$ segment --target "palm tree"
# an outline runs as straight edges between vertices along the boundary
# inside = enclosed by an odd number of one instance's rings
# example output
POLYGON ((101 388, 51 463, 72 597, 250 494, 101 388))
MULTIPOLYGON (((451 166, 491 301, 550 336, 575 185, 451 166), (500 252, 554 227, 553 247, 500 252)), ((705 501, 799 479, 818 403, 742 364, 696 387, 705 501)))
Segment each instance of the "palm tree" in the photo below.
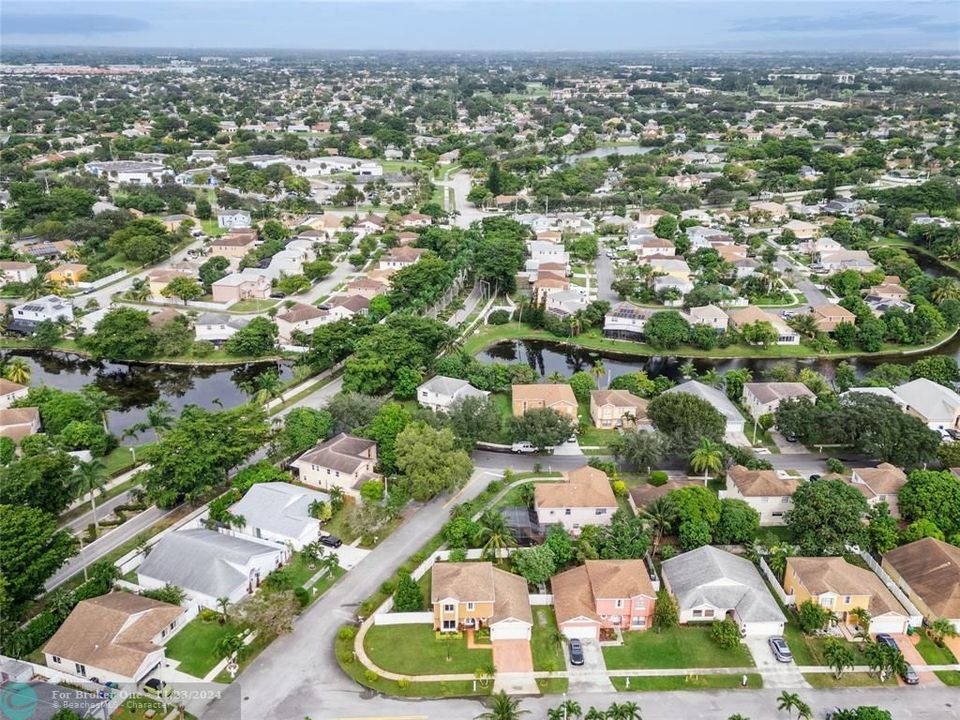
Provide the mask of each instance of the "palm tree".
POLYGON ((679 371, 684 379, 688 379, 695 378, 697 374, 696 369, 694 365, 691 360, 687 360, 679 366, 679 371))
POLYGON ((715 475, 721 471, 723 467, 723 446, 709 438, 703 437, 690 457, 690 466, 696 472, 704 472, 704 484, 706 487, 709 475, 715 475))
POLYGON ((475 544, 482 546, 484 557, 488 558, 492 556, 499 562, 501 553, 505 549, 516 546, 516 539, 502 514, 494 510, 486 510, 480 518, 478 530, 474 539, 475 544))
POLYGON ((778 703, 777 708, 781 711, 786 711, 789 713, 796 709, 802 701, 798 694, 783 690, 778 698, 778 703))
POLYGON ((518 720, 524 715, 529 714, 529 711, 520 709, 520 699, 507 695, 505 691, 501 691, 492 695, 491 696, 488 710, 475 717, 475 720, 518 720))
POLYGON ((607 370, 602 359, 597 359, 590 370, 590 374, 594 377, 599 387, 600 384, 599 380, 607 374, 607 370))
POLYGON ((812 314, 806 313, 801 313, 788 320, 788 325, 801 335, 810 338, 815 337, 818 331, 816 322, 812 314))
POLYGON ((220 624, 222 625, 229 621, 228 614, 229 598, 224 596, 216 598, 216 603, 221 613, 221 620, 220 624))
POLYGON ((928 631, 931 637, 937 645, 942 646, 945 638, 950 637, 957 637, 958 633, 955 627, 948 618, 937 618, 930 622, 928 631))
POLYGON ((868 640, 863 647, 863 656, 868 668, 871 673, 875 672, 882 674, 884 671, 886 663, 886 656, 883 650, 886 646, 876 642, 868 640))
POLYGON ((591 706, 582 720, 606 720, 607 716, 606 712, 603 711, 591 706))
POLYGON ((44 275, 38 275, 28 280, 24 285, 24 291, 23 295, 25 300, 35 300, 51 293, 53 289, 53 285, 44 275))
POLYGON ((159 439, 163 431, 169 430, 172 425, 172 419, 171 406, 169 402, 163 399, 157 399, 147 410, 147 427, 155 432, 159 439))
POLYGON ((22 357, 15 357, 6 364, 2 375, 9 381, 22 385, 29 385, 31 374, 31 367, 22 357))
POLYGON ((79 463, 74 472, 76 484, 83 495, 89 493, 92 514, 96 532, 99 534, 99 526, 96 511, 95 495, 104 485, 106 481, 106 468, 103 463, 96 460, 79 463))
POLYGON ((938 304, 946 300, 951 299, 955 300, 960 299, 960 283, 955 278, 949 277, 942 277, 937 280, 931 293, 931 299, 938 304))
POLYGON ((642 720, 639 707, 634 701, 628 701, 623 703, 614 703, 607 709, 607 717, 611 720, 642 720))
POLYGON ((582 716, 582 712, 581 705, 576 701, 568 698, 550 712, 556 712, 556 718, 559 720, 579 720, 582 716))
POLYGON ((648 519, 654 532, 653 536, 652 555, 656 556, 664 535, 669 532, 677 518, 676 506, 665 496, 661 496, 652 501, 642 512, 644 517, 648 519))
POLYGON ((858 635, 864 638, 869 637, 869 628, 871 617, 869 612, 866 608, 858 607, 851 610, 848 614, 848 619, 852 621, 857 628, 858 635))
POLYGON ((723 376, 714 368, 710 368, 701 375, 699 379, 703 383, 712 387, 721 387, 723 383, 723 376))
POLYGON ((96 410, 100 416, 104 428, 107 428, 107 412, 118 407, 119 404, 116 398, 112 397, 102 390, 91 384, 86 386, 81 389, 81 393, 86 399, 96 410))
POLYGON ((148 281, 144 278, 136 278, 132 283, 130 288, 128 291, 128 295, 133 301, 144 302, 150 297, 151 293, 148 281))
POLYGON ((828 637, 824 649, 824 658, 829 666, 835 670, 835 676, 837 680, 841 679, 845 669, 854 667, 855 657, 854 653, 846 643, 840 641, 832 637, 828 637))
POLYGON ((564 375, 558 371, 554 371, 547 377, 548 381, 552 384, 562 384, 566 379, 564 375))

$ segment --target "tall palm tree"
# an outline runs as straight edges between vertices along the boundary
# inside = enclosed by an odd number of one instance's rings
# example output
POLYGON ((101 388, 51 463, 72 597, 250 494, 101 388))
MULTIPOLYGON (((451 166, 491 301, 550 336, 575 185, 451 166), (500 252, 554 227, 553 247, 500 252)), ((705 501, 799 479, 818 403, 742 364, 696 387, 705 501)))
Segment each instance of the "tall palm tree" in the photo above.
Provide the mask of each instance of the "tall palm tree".
POLYGON ((806 313, 801 313, 789 319, 788 324, 791 328, 800 334, 805 337, 811 338, 815 337, 818 331, 816 322, 812 314, 806 313))
POLYGON ((557 711, 559 720, 579 720, 582 716, 582 709, 580 704, 576 701, 572 699, 565 699, 555 710, 557 711))
POLYGON ((24 283, 24 299, 29 300, 35 300, 51 293, 54 287, 52 283, 44 276, 39 274, 24 283))
POLYGON ((677 518, 677 511, 675 505, 665 496, 661 496, 652 501, 642 512, 644 517, 648 519, 653 531, 652 555, 656 556, 664 535, 669 532, 677 518))
POLYGON ((520 700, 507 694, 502 690, 499 692, 491 695, 488 710, 475 717, 475 720, 519 720, 522 716, 530 714, 529 711, 520 709, 520 700))
POLYGON ((99 534, 99 524, 97 519, 95 498, 96 494, 106 483, 106 468, 103 463, 96 460, 79 463, 74 472, 75 481, 82 495, 89 494, 95 529, 99 534))
POLYGON ((960 299, 960 283, 955 278, 949 277, 942 277, 937 280, 931 293, 931 299, 938 304, 946 300, 951 299, 955 300, 960 299))
POLYGON ((130 288, 128 291, 128 295, 133 301, 144 302, 150 297, 151 293, 148 281, 144 278, 136 278, 132 283, 130 288))
POLYGON ((710 368, 701 375, 699 379, 703 383, 712 387, 720 387, 723 382, 723 376, 714 368, 710 368))
POLYGON ((2 375, 8 380, 21 385, 28 385, 31 377, 31 367, 22 357, 15 357, 6 364, 2 375))
POLYGON ((784 690, 778 697, 777 710, 784 711, 791 713, 802 701, 798 694, 784 690))
POLYGON ((603 360, 598 358, 595 362, 590 370, 590 374, 594 377, 597 382, 598 386, 600 386, 600 379, 604 377, 607 374, 607 370, 603 362, 603 360))
POLYGON ((690 466, 696 472, 704 472, 704 485, 706 485, 708 480, 709 475, 716 475, 723 469, 723 446, 709 438, 703 437, 690 457, 690 466))
POLYGON ((824 659, 830 667, 834 669, 836 680, 841 679, 844 672, 847 668, 852 668, 856 659, 854 653, 847 644, 832 637, 828 637, 825 644, 823 653, 824 659))
POLYGON ((607 716, 606 712, 591 706, 588 710, 583 720, 606 720, 607 716))
POLYGON ((474 539, 475 544, 482 547, 484 557, 495 557, 499 563, 501 551, 511 547, 515 547, 517 543, 513 533, 507 524, 505 518, 498 512, 494 510, 486 510, 480 518, 478 530, 474 539))
POLYGON ((172 425, 172 409, 170 403, 163 399, 157 399, 147 410, 147 424, 148 428, 153 430, 159 438, 163 432, 170 429, 172 425))
POLYGON ((630 701, 622 703, 614 703, 608 708, 607 713, 608 717, 612 720, 642 720, 639 707, 636 702, 630 701))
POLYGON ((566 379, 564 375, 558 371, 554 371, 547 377, 548 381, 552 384, 562 384, 566 379))

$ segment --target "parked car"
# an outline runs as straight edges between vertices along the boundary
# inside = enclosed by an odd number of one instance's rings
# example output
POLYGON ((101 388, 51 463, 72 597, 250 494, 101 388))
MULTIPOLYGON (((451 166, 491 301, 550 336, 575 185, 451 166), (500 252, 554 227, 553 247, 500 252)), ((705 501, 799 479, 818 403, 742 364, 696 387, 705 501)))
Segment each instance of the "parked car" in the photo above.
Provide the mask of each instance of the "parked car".
POLYGON ((904 682, 909 685, 915 685, 919 684, 919 676, 915 669, 911 665, 907 665, 901 676, 904 682))
POLYGON ((876 642, 884 644, 891 648, 899 651, 899 648, 895 640, 888 634, 884 633, 880 633, 876 635, 876 642))
POLYGON ((333 548, 339 548, 342 544, 342 540, 338 537, 331 534, 327 534, 320 537, 319 541, 322 545, 333 548))
POLYGON ((529 442, 518 442, 512 444, 511 449, 512 452, 517 453, 528 454, 537 452, 537 448, 533 444, 529 442))
POLYGON ((779 636, 775 636, 768 639, 768 643, 775 657, 779 662, 786 663, 792 662, 793 658, 792 653, 783 637, 779 636))
POLYGON ((143 689, 146 693, 158 696, 169 696, 171 691, 170 690, 166 683, 157 678, 151 678, 144 683, 143 689))
POLYGON ((578 666, 584 665, 585 659, 584 661, 583 647, 581 641, 578 639, 571 639, 569 642, 569 656, 571 665, 578 666))

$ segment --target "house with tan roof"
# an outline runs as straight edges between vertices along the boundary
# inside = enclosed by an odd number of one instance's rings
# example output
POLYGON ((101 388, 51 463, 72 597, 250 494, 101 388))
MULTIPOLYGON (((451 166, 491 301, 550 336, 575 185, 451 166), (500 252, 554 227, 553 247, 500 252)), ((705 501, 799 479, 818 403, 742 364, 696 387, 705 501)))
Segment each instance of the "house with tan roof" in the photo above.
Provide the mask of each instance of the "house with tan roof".
POLYGON ((348 282, 344 293, 349 296, 357 295, 371 299, 381 294, 388 292, 390 288, 387 282, 382 281, 369 277, 362 277, 348 282))
POLYGON ((732 324, 737 330, 742 330, 745 326, 754 324, 758 322, 765 322, 770 324, 778 334, 776 345, 799 345, 801 336, 795 331, 778 315, 766 311, 754 305, 749 305, 742 308, 731 309, 728 313, 732 324))
POLYGON ((670 491, 696 485, 702 486, 702 480, 690 479, 671 479, 662 485, 655 485, 647 483, 629 488, 628 502, 635 514, 638 514, 656 500, 667 495, 670 491))
POLYGON ((900 301, 905 300, 909 297, 909 291, 900 284, 900 278, 896 276, 886 276, 883 283, 869 288, 866 292, 867 297, 875 297, 884 300, 896 300, 900 301))
POLYGON ((50 282, 68 287, 76 287, 88 272, 88 265, 80 263, 65 263, 45 273, 45 276, 50 282))
POLYGON ((734 465, 727 470, 725 488, 720 497, 743 500, 760 515, 760 526, 781 525, 785 523, 784 514, 793 508, 792 496, 801 481, 797 478, 781 478, 776 470, 751 470, 741 465, 734 465))
POLYGON ((791 220, 783 225, 782 229, 791 231, 798 240, 810 240, 820 233, 821 227, 813 223, 800 220, 791 220))
POLYGON ((650 422, 647 413, 648 400, 635 395, 625 390, 596 390, 591 392, 590 409, 590 414, 595 426, 602 429, 609 429, 625 427, 649 426, 650 422))
POLYGON ((704 324, 719 332, 726 331, 729 323, 729 318, 728 314, 718 307, 711 304, 703 306, 693 307, 689 309, 688 313, 691 325, 704 324))
POLYGON ((37 268, 33 263, 17 261, 0 261, 0 285, 5 285, 8 283, 25 283, 37 276, 37 268))
POLYGON ((895 519, 900 517, 898 501, 898 494, 907 481, 907 477, 903 470, 889 463, 882 463, 875 467, 853 468, 849 483, 863 493, 869 505, 873 506, 885 501, 888 505, 891 514, 895 519))
POLYGON ((534 510, 541 528, 556 523, 577 537, 585 525, 609 525, 617 507, 616 498, 612 490, 609 477, 601 470, 589 466, 585 466, 578 469, 561 473, 564 479, 560 482, 539 483, 534 486, 534 510))
POLYGON ((908 599, 923 615, 929 623, 941 617, 947 619, 960 634, 960 548, 937 539, 928 537, 893 549, 883 556, 881 567, 899 588, 904 592, 908 599))
POLYGON ((618 628, 624 631, 642 631, 651 627, 656 594, 647 566, 643 559, 616 559, 612 560, 587 560, 584 565, 559 573, 550 579, 557 622, 560 630, 568 638, 598 640, 602 629, 618 628))
POLYGON ((112 592, 105 595, 80 601, 43 649, 47 666, 65 673, 104 684, 108 682, 125 683, 137 683, 159 666, 163 657, 163 645, 179 627, 184 618, 184 608, 127 592, 112 592))
POLYGON ((557 272, 538 271, 532 290, 532 296, 536 303, 545 303, 549 295, 554 293, 563 292, 570 290, 571 286, 569 279, 557 272))
POLYGON ((210 242, 208 255, 224 257, 238 262, 255 247, 257 236, 253 230, 246 232, 234 232, 222 237, 215 238, 210 242))
POLYGON ((906 633, 910 619, 907 612, 876 574, 871 571, 852 564, 841 557, 792 557, 787 559, 783 587, 787 594, 793 597, 795 604, 799 605, 808 600, 829 610, 842 622, 848 625, 856 625, 849 613, 858 608, 867 610, 871 617, 868 630, 871 634, 882 633, 906 633))
POLYGON ((512 411, 514 417, 520 417, 530 410, 540 410, 548 408, 555 410, 575 421, 578 419, 578 403, 570 385, 565 383, 557 384, 544 384, 521 384, 512 386, 512 411))
POLYGON ((414 264, 427 252, 425 249, 406 246, 392 248, 380 257, 379 269, 399 270, 414 264))
POLYGON ((282 313, 278 314, 275 319, 278 329, 280 343, 289 344, 293 343, 293 336, 295 332, 301 332, 309 335, 313 330, 322 325, 326 324, 332 320, 330 312, 319 307, 297 302, 282 313))
POLYGON ((381 478, 375 471, 378 459, 376 442, 351 435, 341 433, 333 438, 320 443, 312 449, 304 453, 291 464, 300 482, 306 485, 328 491, 334 487, 339 487, 345 494, 358 498, 361 485, 368 480, 381 478))
POLYGON ((148 283, 151 296, 155 298, 159 298, 163 297, 162 293, 169 283, 178 278, 196 279, 198 274, 182 270, 167 268, 159 268, 150 271, 147 276, 148 283))
POLYGON ((21 385, 4 378, 0 377, 0 409, 9 409, 14 402, 27 396, 29 392, 29 386, 21 385))
POLYGON ((0 437, 8 437, 18 444, 24 438, 39 432, 42 426, 38 407, 26 407, 24 408, 12 408, 0 409, 0 437))
POLYGON ((490 641, 511 640, 529 640, 532 627, 532 615, 526 581, 521 577, 497 568, 490 562, 437 562, 431 569, 431 601, 434 618, 434 629, 439 632, 459 632, 469 629, 490 628, 490 641))
POLYGON ((754 419, 775 413, 782 401, 802 398, 806 398, 815 403, 818 397, 802 383, 796 382, 757 382, 757 383, 744 383, 742 399, 745 407, 754 419))
POLYGON ((233 273, 217 280, 211 284, 213 301, 217 303, 230 304, 246 299, 265 299, 271 291, 271 282, 265 271, 255 268, 248 268, 240 272, 233 273))
POLYGON ((825 332, 832 332, 842 323, 855 324, 857 318, 855 314, 839 305, 831 303, 822 304, 810 307, 810 313, 813 317, 818 331, 825 332))

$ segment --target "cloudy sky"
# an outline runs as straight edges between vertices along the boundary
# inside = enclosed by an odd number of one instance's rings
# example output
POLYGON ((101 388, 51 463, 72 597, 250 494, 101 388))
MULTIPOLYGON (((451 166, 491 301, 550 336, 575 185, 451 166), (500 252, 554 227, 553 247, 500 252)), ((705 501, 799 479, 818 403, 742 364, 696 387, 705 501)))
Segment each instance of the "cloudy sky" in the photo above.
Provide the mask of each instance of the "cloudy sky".
POLYGON ((847 0, 343 0, 4 0, 0 6, 0 41, 9 46, 104 46, 140 48, 239 48, 337 50, 597 51, 797 50, 804 51, 884 51, 901 50, 960 51, 960 2, 956 0, 905 1, 847 0))

